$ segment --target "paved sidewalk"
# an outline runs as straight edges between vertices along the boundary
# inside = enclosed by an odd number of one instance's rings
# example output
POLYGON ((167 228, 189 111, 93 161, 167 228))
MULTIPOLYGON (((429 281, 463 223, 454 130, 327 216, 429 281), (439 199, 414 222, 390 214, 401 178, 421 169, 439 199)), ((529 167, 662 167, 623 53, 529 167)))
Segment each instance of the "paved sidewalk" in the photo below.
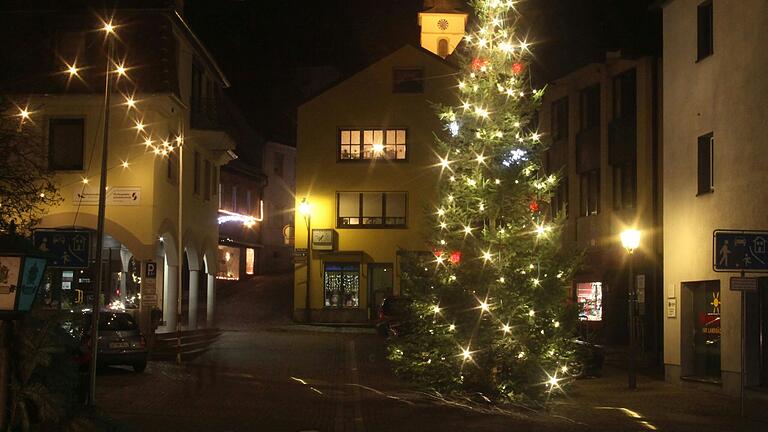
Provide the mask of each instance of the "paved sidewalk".
POLYGON ((588 430, 623 431, 643 431, 654 430, 676 432, 709 432, 745 431, 753 432, 768 431, 768 422, 740 418, 740 400, 714 391, 707 391, 670 384, 660 380, 639 376, 637 390, 628 390, 627 377, 625 370, 607 366, 603 378, 579 380, 568 392, 567 396, 559 399, 553 405, 551 413, 588 426, 588 430))

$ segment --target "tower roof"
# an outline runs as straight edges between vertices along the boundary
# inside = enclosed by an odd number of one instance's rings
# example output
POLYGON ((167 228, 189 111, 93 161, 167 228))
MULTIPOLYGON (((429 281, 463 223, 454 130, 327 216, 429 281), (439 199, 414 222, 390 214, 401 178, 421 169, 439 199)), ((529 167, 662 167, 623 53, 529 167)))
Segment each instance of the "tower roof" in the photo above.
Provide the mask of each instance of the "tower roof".
POLYGON ((431 13, 465 13, 462 9, 464 3, 460 0, 424 0, 424 12, 431 13))

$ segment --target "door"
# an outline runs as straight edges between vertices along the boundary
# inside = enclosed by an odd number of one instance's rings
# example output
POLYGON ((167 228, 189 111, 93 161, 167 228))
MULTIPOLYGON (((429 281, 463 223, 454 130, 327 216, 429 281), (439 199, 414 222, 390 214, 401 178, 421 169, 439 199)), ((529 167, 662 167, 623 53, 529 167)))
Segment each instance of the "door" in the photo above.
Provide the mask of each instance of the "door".
POLYGON ((692 376, 701 379, 710 380, 719 382, 721 378, 721 332, 720 313, 721 309, 720 280, 684 283, 685 288, 691 290, 692 308, 693 313, 690 318, 693 322, 689 323, 693 328, 691 365, 689 369, 692 376))
POLYGON ((378 309, 385 297, 393 294, 393 264, 389 263, 376 263, 368 265, 368 291, 369 313, 369 318, 375 318, 378 313, 378 309))

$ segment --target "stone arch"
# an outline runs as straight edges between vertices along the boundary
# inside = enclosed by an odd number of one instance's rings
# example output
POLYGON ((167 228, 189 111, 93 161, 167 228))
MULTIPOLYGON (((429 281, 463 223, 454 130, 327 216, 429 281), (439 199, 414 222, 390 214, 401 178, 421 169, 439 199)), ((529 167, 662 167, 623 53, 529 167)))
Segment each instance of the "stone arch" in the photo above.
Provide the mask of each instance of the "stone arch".
POLYGON ((169 264, 174 266, 179 265, 180 262, 178 254, 176 231, 173 223, 166 219, 160 224, 160 227, 157 232, 159 242, 156 255, 160 257, 164 253, 169 264))
POLYGON ((185 234, 184 249, 188 261, 189 269, 199 271, 202 267, 201 268, 202 261, 201 256, 200 249, 197 244, 193 239, 191 233, 185 234))
MULTIPOLYGON (((146 245, 130 231, 122 225, 109 218, 105 218, 105 232, 111 236, 118 240, 130 250, 132 254, 142 259, 153 258, 153 244, 146 245)), ((65 213, 58 213, 45 216, 40 222, 39 227, 71 227, 77 216, 77 221, 76 226, 96 230, 97 226, 97 216, 92 214, 82 213, 67 212, 65 213)))

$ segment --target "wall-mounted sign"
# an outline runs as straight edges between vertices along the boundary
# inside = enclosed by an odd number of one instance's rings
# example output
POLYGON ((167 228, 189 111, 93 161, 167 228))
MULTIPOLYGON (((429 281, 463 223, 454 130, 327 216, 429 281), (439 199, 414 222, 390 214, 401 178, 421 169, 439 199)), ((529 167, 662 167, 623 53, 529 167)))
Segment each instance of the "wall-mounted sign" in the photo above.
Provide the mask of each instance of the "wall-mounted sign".
POLYGON ((717 272, 768 272, 768 232, 761 231, 715 230, 713 234, 713 269, 717 272))
POLYGON ((156 278, 157 272, 157 263, 150 261, 146 261, 145 264, 145 278, 149 278, 153 279, 156 278))
POLYGON ((737 291, 756 292, 758 288, 758 278, 740 277, 731 277, 730 282, 730 290, 737 291))
POLYGON ((313 229, 312 232, 312 246, 311 244, 313 250, 334 250, 334 243, 335 231, 332 229, 313 229))
POLYGON ((676 311, 677 299, 675 298, 668 298, 667 301, 667 318, 676 318, 676 311))
POLYGON ((49 262, 49 267, 66 268, 87 268, 89 263, 89 259, 91 239, 91 232, 80 230, 35 230, 33 233, 33 244, 40 250, 57 256, 49 262))
MULTIPOLYGON (((141 187, 112 187, 107 190, 106 201, 106 205, 121 206, 135 206, 140 204, 141 198, 141 187)), ((75 204, 86 205, 98 205, 98 188, 86 187, 79 191, 74 191, 73 200, 75 204)))

